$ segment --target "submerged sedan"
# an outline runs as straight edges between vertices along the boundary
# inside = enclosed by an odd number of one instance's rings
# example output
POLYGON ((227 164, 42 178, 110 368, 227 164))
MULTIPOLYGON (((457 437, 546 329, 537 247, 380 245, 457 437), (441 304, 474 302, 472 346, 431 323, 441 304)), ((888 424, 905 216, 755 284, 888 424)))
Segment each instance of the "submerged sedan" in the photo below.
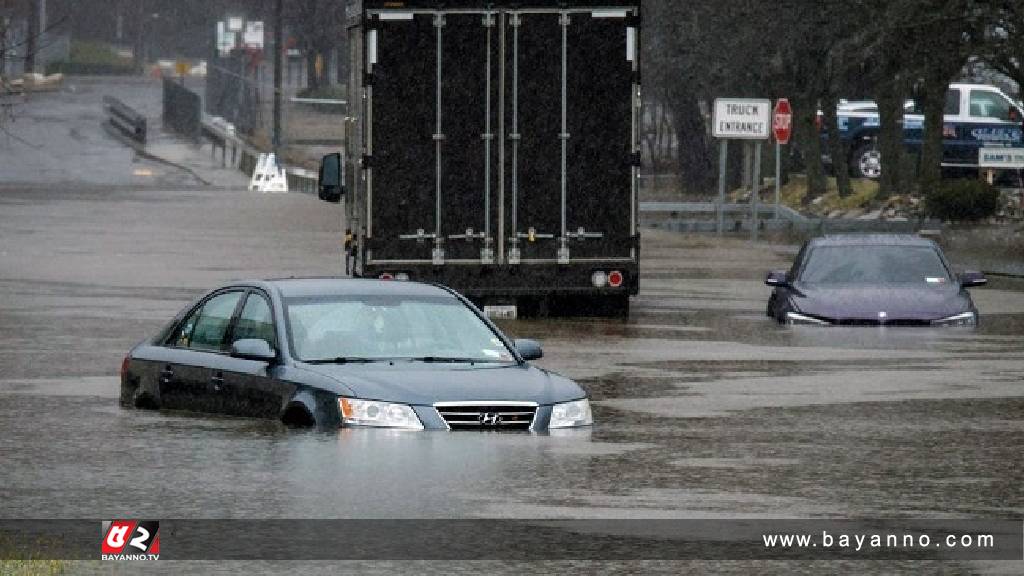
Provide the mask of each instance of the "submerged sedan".
POLYGON ((978 321, 978 312, 966 288, 987 284, 985 277, 978 272, 953 273, 939 246, 930 240, 910 235, 879 234, 875 235, 837 235, 814 239, 803 245, 790 271, 769 272, 764 282, 773 288, 766 314, 781 323, 795 325, 915 326, 946 326, 975 327, 978 321))
POLYGON ((328 427, 382 427, 406 429, 542 430, 592 425, 592 415, 586 394, 575 382, 527 363, 543 356, 540 346, 532 340, 511 341, 467 300, 446 288, 411 282, 343 279, 293 279, 237 283, 213 290, 189 306, 154 337, 130 350, 121 367, 121 405, 279 419, 290 425, 328 427))

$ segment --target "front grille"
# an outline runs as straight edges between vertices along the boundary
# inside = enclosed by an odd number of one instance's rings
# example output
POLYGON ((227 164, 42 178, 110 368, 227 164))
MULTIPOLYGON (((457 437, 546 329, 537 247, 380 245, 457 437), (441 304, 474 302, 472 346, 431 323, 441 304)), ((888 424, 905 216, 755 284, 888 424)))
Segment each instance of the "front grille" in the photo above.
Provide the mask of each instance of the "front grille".
POLYGON ((845 326, 882 326, 897 327, 920 326, 930 326, 932 322, 925 320, 903 319, 888 319, 883 321, 874 319, 841 319, 834 322, 836 325, 845 326))
POLYGON ((480 403, 438 403, 435 408, 451 430, 526 430, 531 427, 537 408, 536 404, 480 403))

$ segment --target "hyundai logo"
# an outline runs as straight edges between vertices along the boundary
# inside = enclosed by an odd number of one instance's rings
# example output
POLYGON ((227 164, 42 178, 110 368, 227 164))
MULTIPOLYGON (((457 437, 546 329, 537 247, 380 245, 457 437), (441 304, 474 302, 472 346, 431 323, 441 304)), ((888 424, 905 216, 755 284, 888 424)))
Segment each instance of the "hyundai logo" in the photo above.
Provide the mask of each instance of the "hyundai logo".
POLYGON ((502 419, 500 414, 491 412, 488 412, 479 414, 479 421, 482 426, 497 426, 501 423, 502 419))

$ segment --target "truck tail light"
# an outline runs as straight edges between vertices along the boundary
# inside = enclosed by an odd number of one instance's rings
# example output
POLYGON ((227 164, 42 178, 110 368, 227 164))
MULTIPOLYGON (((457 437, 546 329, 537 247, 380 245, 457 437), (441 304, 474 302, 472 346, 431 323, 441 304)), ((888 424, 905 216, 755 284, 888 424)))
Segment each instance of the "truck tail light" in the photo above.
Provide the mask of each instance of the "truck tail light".
POLYGON ((122 380, 124 380, 127 376, 131 359, 129 355, 126 355, 122 362, 120 374, 122 380))
POLYGON ((618 271, 613 271, 608 274, 608 285, 612 287, 616 288, 621 286, 624 280, 623 274, 618 271))
POLYGON ((607 274, 603 271, 597 271, 592 274, 592 285, 597 288, 602 288, 607 284, 608 278, 607 274))
POLYGON ((387 280, 408 281, 410 278, 408 273, 402 272, 393 273, 389 272, 383 272, 377 277, 381 280, 387 280))

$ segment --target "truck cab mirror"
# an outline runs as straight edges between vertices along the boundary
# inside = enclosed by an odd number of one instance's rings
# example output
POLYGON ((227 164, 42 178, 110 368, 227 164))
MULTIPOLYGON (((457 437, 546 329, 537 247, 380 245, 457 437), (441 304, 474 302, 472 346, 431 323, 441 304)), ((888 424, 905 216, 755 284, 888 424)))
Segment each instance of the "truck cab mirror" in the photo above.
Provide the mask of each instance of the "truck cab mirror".
POLYGON ((333 203, 339 203, 345 191, 342 181, 342 166, 340 153, 332 153, 325 156, 321 159, 318 176, 318 195, 321 200, 333 203))
POLYGON ((766 285, 774 287, 785 287, 789 285, 788 271, 771 271, 766 274, 765 283, 766 285))

